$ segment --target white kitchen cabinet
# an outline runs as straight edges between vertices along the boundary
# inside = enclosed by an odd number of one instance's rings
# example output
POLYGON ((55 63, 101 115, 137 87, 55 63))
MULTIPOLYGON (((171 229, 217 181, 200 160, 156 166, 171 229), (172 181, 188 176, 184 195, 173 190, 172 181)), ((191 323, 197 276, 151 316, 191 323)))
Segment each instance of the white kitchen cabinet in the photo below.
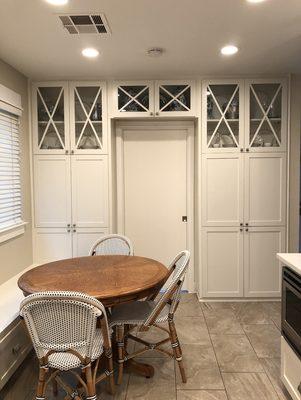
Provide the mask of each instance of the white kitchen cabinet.
POLYGON ((76 228, 72 230, 73 253, 73 257, 80 257, 89 255, 90 250, 95 242, 100 238, 105 235, 109 233, 108 228, 76 228))
POLYGON ((245 97, 246 100, 245 105, 246 126, 245 135, 245 147, 247 151, 254 152, 282 152, 286 150, 287 136, 287 86, 286 79, 253 79, 251 80, 246 80, 245 87, 246 92, 245 97))
POLYGON ((112 117, 121 118, 171 116, 195 116, 195 90, 193 81, 182 81, 130 81, 114 82, 111 86, 110 94, 111 96, 111 102, 110 113, 112 117))
POLYGON ((285 251, 285 231, 284 227, 253 227, 244 229, 244 284, 246 297, 279 297, 281 294, 281 268, 280 261, 276 259, 276 254, 285 251))
POLYGON ((245 192, 244 221, 251 226, 284 226, 286 222, 286 153, 253 153, 245 155, 245 192))
POLYGON ((71 157, 72 183, 72 226, 89 228, 96 227, 107 227, 109 222, 108 219, 109 199, 108 176, 108 161, 107 156, 97 155, 75 155, 71 157))
POLYGON ((244 80, 227 80, 214 80, 204 81, 202 85, 202 152, 207 153, 213 153, 242 152, 244 149, 244 80))
POLYGON ((33 84, 32 98, 33 142, 33 150, 34 154, 64 154, 69 152, 70 144, 69 119, 68 87, 67 82, 47 82, 45 83, 37 83, 33 84))
POLYGON ((203 272, 202 279, 203 293, 204 297, 243 297, 243 233, 239 227, 224 227, 216 228, 210 227, 202 229, 202 258, 203 272))
POLYGON ((106 85, 102 82, 72 82, 69 84, 70 106, 70 126, 71 154, 90 154, 107 153, 107 121, 106 92, 106 85))
POLYGON ((71 258, 72 256, 72 234, 70 228, 37 228, 34 232, 34 250, 35 256, 34 261, 38 264, 42 264, 62 259, 71 258))
POLYGON ((66 227, 71 223, 71 193, 70 189, 71 185, 70 156, 60 155, 34 155, 34 203, 35 227, 61 228, 66 227))
POLYGON ((243 155, 239 153, 228 153, 224 154, 204 154, 202 157, 202 211, 202 222, 203 226, 240 226, 244 222, 243 209, 243 203, 244 199, 243 192, 243 155))

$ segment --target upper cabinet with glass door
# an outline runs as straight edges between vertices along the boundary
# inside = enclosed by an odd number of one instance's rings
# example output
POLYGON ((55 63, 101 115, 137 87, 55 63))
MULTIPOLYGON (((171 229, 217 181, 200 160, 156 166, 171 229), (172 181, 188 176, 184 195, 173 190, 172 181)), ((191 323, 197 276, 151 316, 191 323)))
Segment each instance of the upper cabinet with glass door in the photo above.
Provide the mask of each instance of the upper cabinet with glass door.
POLYGON ((204 152, 234 152, 243 151, 243 83, 240 81, 209 81, 203 82, 202 92, 203 116, 202 120, 203 142, 202 148, 204 152))
POLYGON ((135 81, 131 82, 127 81, 127 82, 116 82, 112 85, 111 96, 111 115, 122 118, 131 117, 145 117, 154 115, 154 93, 153 82, 149 81, 135 81))
POLYGON ((70 85, 70 104, 71 138, 71 153, 80 154, 106 153, 107 149, 107 145, 106 136, 107 132, 106 125, 106 106, 104 93, 105 89, 105 84, 98 82, 81 82, 77 83, 73 82, 70 85))
POLYGON ((34 153, 37 154, 45 154, 50 153, 63 154, 69 151, 69 120, 68 107, 66 99, 67 88, 67 84, 61 82, 51 83, 34 84, 33 89, 33 131, 34 153))
POLYGON ((111 108, 111 115, 119 118, 171 116, 194 116, 193 83, 189 81, 134 81, 132 82, 117 82, 112 86, 111 95, 112 99, 111 108))
POLYGON ((155 112, 156 116, 185 116, 194 116, 194 87, 193 82, 189 81, 156 81, 155 88, 155 112))
POLYGON ((282 151, 286 149, 287 123, 287 103, 286 80, 264 80, 260 79, 247 81, 246 88, 246 137, 245 141, 246 151, 261 151, 265 152, 272 151, 282 151))

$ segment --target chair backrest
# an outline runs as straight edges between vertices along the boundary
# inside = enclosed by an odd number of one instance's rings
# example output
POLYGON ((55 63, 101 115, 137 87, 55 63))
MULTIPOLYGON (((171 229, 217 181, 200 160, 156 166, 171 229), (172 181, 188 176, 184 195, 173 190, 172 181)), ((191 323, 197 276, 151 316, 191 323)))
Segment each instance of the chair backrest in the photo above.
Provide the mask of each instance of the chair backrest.
POLYGON ((131 241, 127 237, 117 234, 112 234, 101 237, 93 246, 90 251, 89 255, 129 255, 133 256, 133 247, 131 241))
POLYGON ((75 292, 54 291, 52 292, 43 292, 30 295, 23 300, 20 306, 20 314, 24 320, 36 351, 38 358, 44 357, 47 352, 52 350, 58 352, 72 350, 79 351, 84 358, 91 358, 92 354, 93 342, 95 335, 97 318, 101 318, 101 327, 106 347, 111 345, 105 308, 99 301, 94 298, 79 292, 75 292))
POLYGON ((190 259, 190 252, 186 250, 180 252, 174 259, 171 264, 169 268, 170 272, 170 276, 167 282, 167 285, 164 285, 165 290, 164 292, 157 302, 157 303, 153 310, 144 322, 143 325, 148 326, 152 324, 156 319, 159 314, 166 304, 166 303, 170 303, 170 313, 173 314, 176 309, 180 299, 181 291, 189 263, 190 259))

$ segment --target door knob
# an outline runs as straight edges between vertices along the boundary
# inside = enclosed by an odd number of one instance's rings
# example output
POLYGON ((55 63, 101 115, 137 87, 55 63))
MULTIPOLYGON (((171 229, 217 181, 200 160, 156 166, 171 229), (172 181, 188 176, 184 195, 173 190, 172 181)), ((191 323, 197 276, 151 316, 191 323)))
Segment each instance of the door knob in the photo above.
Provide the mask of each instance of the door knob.
POLYGON ((187 216, 182 216, 182 222, 187 222, 187 216))

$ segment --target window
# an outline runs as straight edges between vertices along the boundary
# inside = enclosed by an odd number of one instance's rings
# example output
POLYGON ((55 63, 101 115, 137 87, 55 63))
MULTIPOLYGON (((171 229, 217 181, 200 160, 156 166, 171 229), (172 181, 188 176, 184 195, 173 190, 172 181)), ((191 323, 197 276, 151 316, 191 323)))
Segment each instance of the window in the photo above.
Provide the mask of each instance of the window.
POLYGON ((19 135, 19 117, 6 111, 0 110, 0 231, 7 230, 22 225, 21 202, 20 162, 19 135))

